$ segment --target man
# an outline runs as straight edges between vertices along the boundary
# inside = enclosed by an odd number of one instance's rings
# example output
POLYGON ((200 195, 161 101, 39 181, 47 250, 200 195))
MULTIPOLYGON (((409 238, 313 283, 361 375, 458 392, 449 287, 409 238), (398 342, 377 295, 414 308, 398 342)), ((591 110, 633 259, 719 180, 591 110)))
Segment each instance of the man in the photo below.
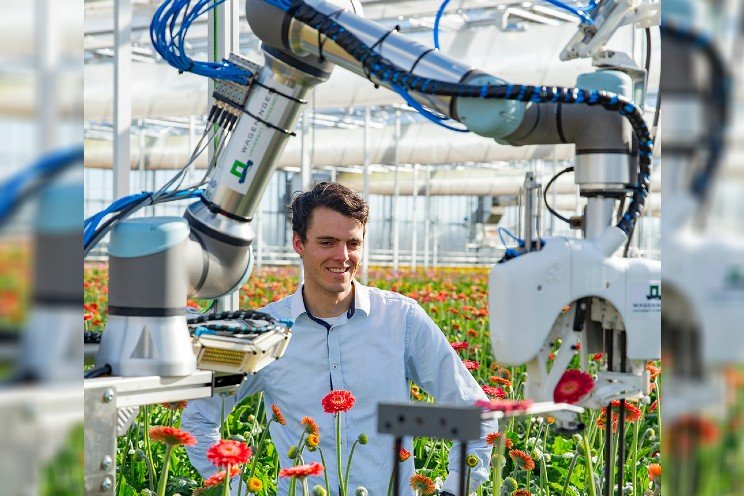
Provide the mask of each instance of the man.
MULTIPOLYGON (((355 449, 348 485, 350 492, 362 484, 373 496, 386 496, 393 467, 393 438, 377 433, 376 410, 379 402, 406 402, 409 398, 409 380, 414 381, 444 405, 470 405, 486 396, 451 347, 442 332, 415 301, 398 294, 361 285, 354 279, 361 262, 368 211, 367 203, 351 190, 339 184, 320 182, 310 191, 297 195, 290 207, 293 233, 293 249, 302 257, 305 279, 293 295, 268 305, 263 310, 276 318, 294 320, 292 339, 283 357, 244 381, 235 398, 227 398, 226 411, 247 395, 263 391, 267 415, 271 415, 270 404, 277 404, 287 419, 286 427, 272 422, 270 434, 278 450, 281 468, 294 464, 287 456, 288 449, 299 441, 302 416, 309 416, 317 421, 331 490, 335 495, 339 486, 333 416, 323 412, 320 400, 333 389, 350 390, 358 402, 347 412, 341 415, 342 465, 345 469, 351 447, 360 434, 366 433, 370 442, 355 449)), ((221 398, 191 402, 183 414, 182 427, 196 436, 200 443, 187 450, 193 465, 205 476, 216 472, 204 456, 208 447, 218 440, 221 398)), ((469 452, 477 454, 481 462, 472 470, 471 488, 475 488, 488 477, 489 446, 482 442, 472 444, 469 452)), ((442 490, 455 494, 458 490, 459 448, 450 450, 449 473, 442 490)), ((411 494, 407 484, 414 471, 412 458, 401 465, 401 494, 411 494)), ((304 451, 304 462, 320 461, 320 453, 304 451)), ((281 479, 277 494, 286 496, 288 484, 281 479)), ((496 427, 485 421, 481 426, 483 435, 496 427)), ((324 481, 322 477, 309 480, 311 486, 324 481)))

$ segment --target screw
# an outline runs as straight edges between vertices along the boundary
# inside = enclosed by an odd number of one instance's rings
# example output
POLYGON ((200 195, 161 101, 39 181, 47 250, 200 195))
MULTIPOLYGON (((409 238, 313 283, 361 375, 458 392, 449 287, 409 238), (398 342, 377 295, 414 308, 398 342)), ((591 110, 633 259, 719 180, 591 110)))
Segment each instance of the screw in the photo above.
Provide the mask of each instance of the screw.
POLYGON ((112 389, 107 389, 104 393, 103 398, 104 402, 108 402, 107 403, 112 401, 114 397, 114 393, 112 389))
POLYGON ((102 481, 101 485, 101 489, 104 491, 108 491, 112 486, 112 481, 110 477, 107 477, 102 481))
POLYGON ((108 469, 112 464, 112 459, 110 456, 106 455, 103 459, 102 462, 102 466, 104 469, 108 469))

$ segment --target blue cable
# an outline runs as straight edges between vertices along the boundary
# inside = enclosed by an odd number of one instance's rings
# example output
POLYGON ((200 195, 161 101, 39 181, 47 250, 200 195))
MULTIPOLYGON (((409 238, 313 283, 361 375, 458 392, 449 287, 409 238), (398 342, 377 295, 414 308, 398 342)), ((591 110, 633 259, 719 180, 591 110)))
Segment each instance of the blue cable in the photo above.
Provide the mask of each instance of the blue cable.
POLYGON ((445 0, 440 6, 436 14, 434 24, 433 31, 433 35, 434 47, 439 50, 440 49, 439 38, 439 27, 441 19, 443 15, 444 11, 450 0, 445 0))
POLYGON ((588 6, 582 9, 578 9, 574 7, 564 3, 559 0, 544 0, 553 5, 572 13, 581 19, 585 23, 590 25, 594 25, 594 21, 586 12, 586 10, 592 10, 596 5, 596 0, 591 0, 588 6))
POLYGON ((443 121, 448 120, 448 118, 436 115, 425 108, 411 96, 405 88, 397 85, 392 85, 393 89, 406 101, 406 103, 417 111, 423 116, 432 122, 440 126, 453 131, 465 133, 470 131, 467 129, 459 128, 445 124, 443 121))
POLYGON ((0 225, 4 222, 25 198, 28 188, 60 172, 70 166, 83 161, 83 146, 77 146, 51 152, 41 157, 31 165, 23 169, 0 185, 0 225))

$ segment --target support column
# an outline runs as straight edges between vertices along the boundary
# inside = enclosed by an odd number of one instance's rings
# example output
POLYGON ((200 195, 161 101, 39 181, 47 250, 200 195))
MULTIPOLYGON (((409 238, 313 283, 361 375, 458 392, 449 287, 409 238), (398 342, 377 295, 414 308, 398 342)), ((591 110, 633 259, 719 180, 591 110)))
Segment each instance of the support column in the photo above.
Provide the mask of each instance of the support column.
POLYGON ((255 228, 256 234, 254 250, 256 272, 259 276, 262 272, 263 266, 263 246, 262 223, 262 209, 260 205, 256 212, 255 220, 256 224, 255 228))
MULTIPOLYGON (((369 107, 366 106, 364 120, 364 147, 363 170, 363 195, 365 200, 369 205, 369 167, 370 163, 369 156, 369 132, 371 113, 369 107)), ((368 228, 363 245, 362 271, 361 280, 363 285, 368 285, 369 267, 369 255, 370 233, 369 223, 368 228)))
MULTIPOLYGON (((235 0, 226 0, 208 13, 208 55, 210 61, 219 61, 228 57, 231 52, 237 52, 239 47, 239 2, 235 0)), ((219 298, 215 306, 217 312, 239 310, 239 290, 219 298)), ((208 108, 211 108, 213 101, 214 81, 208 78, 208 108)), ((212 162, 215 151, 213 141, 208 148, 208 164, 212 162)))
POLYGON ((431 201, 430 192, 431 170, 431 166, 427 165, 425 169, 425 194, 424 217, 424 267, 428 270, 430 266, 430 256, 431 234, 431 201))
POLYGON ((391 214, 393 226, 393 274, 397 276, 399 269, 399 195, 399 163, 398 151, 400 135, 400 128, 401 112, 396 109, 395 118, 394 151, 394 186, 393 207, 391 210, 391 214))
POLYGON ((35 126, 37 133, 36 148, 40 154, 54 149, 58 143, 58 101, 55 82, 57 78, 58 50, 57 50, 59 38, 57 29, 58 25, 54 20, 56 2, 49 0, 36 0, 34 12, 35 28, 35 61, 36 91, 35 95, 37 104, 35 126))
POLYGON ((113 167, 114 185, 113 198, 117 199, 129 194, 130 188, 129 180, 131 164, 130 137, 132 115, 131 106, 131 77, 132 73, 131 44, 132 0, 119 0, 114 3, 114 89, 113 112, 113 167))
POLYGON ((411 270, 415 271, 417 267, 417 210, 416 205, 418 193, 417 175, 418 169, 418 164, 414 164, 412 171, 412 217, 411 240, 411 270))

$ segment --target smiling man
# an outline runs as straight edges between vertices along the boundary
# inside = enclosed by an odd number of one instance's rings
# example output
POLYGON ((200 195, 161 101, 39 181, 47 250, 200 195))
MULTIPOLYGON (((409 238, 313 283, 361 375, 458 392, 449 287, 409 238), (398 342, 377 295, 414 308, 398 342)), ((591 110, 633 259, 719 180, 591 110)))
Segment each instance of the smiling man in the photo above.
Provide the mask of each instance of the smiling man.
MULTIPOLYGON (((373 495, 386 496, 393 467, 393 438, 377 433, 376 410, 379 402, 407 402, 410 394, 409 381, 413 381, 443 404, 470 406, 478 399, 486 399, 485 394, 458 357, 441 331, 414 300, 395 293, 361 285, 354 279, 361 262, 369 209, 364 199, 348 188, 335 183, 320 182, 310 191, 297 195, 290 206, 293 233, 292 246, 301 257, 305 278, 294 294, 262 309, 276 318, 294 321, 292 339, 282 359, 246 378, 236 396, 224 398, 226 411, 245 396, 263 391, 267 415, 272 413, 271 404, 278 405, 286 418, 286 426, 272 421, 270 432, 283 469, 295 464, 287 455, 303 430, 302 417, 313 417, 320 428, 320 447, 323 451, 332 495, 337 494, 339 485, 336 451, 334 417, 324 412, 320 400, 332 390, 349 390, 356 398, 356 404, 341 417, 341 458, 344 468, 354 441, 364 432, 369 442, 355 450, 348 486, 351 492, 361 484, 373 495)), ((206 450, 219 439, 219 424, 223 398, 192 401, 183 413, 182 427, 196 436, 200 443, 187 449, 191 462, 204 477, 217 471, 206 459, 206 450)), ((472 470, 471 488, 475 488, 488 477, 489 446, 482 442, 469 445, 480 461, 472 470)), ((441 490, 455 494, 458 483, 459 451, 455 446, 449 453, 450 474, 441 490)), ((401 494, 411 494, 408 481, 415 471, 412 458, 402 464, 401 494)), ((321 462, 320 451, 304 450, 304 463, 321 462)), ((494 424, 485 421, 481 426, 482 436, 496 429, 494 424)), ((278 485, 278 495, 288 494, 288 485, 283 478, 278 485)), ((323 476, 309 481, 310 485, 323 484, 323 476)), ((412 451, 411 440, 407 439, 404 447, 412 451)))

